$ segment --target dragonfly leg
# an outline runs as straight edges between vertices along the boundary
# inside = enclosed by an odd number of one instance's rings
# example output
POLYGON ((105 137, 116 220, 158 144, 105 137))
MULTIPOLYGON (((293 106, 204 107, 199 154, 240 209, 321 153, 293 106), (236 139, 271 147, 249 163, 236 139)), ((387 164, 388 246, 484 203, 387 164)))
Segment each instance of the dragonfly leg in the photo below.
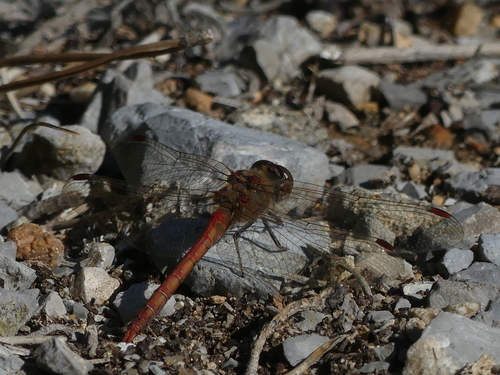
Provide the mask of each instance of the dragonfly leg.
POLYGON ((266 219, 262 218, 263 223, 272 240, 276 247, 280 249, 281 250, 288 250, 283 246, 281 245, 279 241, 276 237, 271 228, 268 221, 266 219))
POLYGON ((244 275, 242 260, 241 255, 239 248, 238 241, 237 241, 239 236, 252 225, 253 225, 254 221, 250 221, 246 223, 236 231, 233 235, 233 239, 237 255, 240 268, 240 277, 243 277, 244 275))

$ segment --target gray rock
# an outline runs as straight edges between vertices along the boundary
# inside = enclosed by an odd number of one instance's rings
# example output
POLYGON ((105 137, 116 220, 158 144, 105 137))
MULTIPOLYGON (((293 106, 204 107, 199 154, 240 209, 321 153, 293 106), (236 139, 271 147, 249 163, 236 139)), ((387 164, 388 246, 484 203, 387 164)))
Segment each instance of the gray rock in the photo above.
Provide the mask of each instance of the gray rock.
POLYGON ((296 323, 297 327, 302 331, 311 331, 315 329, 318 323, 319 324, 325 318, 329 315, 323 313, 310 310, 305 310, 305 311, 300 314, 300 316, 304 319, 301 321, 296 323))
POLYGON ((479 133, 486 136, 488 140, 493 141, 497 141, 499 137, 497 130, 494 124, 495 120, 494 116, 487 113, 483 119, 483 114, 470 113, 465 116, 463 123, 463 129, 472 133, 479 133))
POLYGON ((2 280, 3 288, 12 291, 26 289, 32 285, 36 278, 36 272, 32 269, 23 263, 15 261, 16 253, 16 245, 10 241, 0 243, 0 279, 2 280))
POLYGON ((397 176, 399 173, 398 169, 394 167, 389 167, 384 165, 362 164, 357 165, 347 169, 340 175, 335 179, 335 184, 343 184, 351 186, 359 186, 365 188, 372 188, 370 180, 382 176, 388 175, 392 175, 397 176))
POLYGON ((438 269, 441 275, 448 277, 460 271, 465 269, 470 266, 474 259, 474 253, 470 250, 467 249, 463 250, 454 248, 447 250, 443 257, 438 263, 438 269))
POLYGON ((322 37, 326 37, 334 31, 337 25, 337 18, 331 13, 321 10, 312 10, 307 13, 306 17, 306 21, 311 29, 316 32, 322 37))
POLYGON ((324 154, 301 143, 276 135, 258 131, 231 126, 189 110, 163 105, 149 104, 122 108, 114 114, 103 130, 102 136, 106 143, 111 146, 112 152, 125 141, 135 134, 144 134, 164 144, 180 151, 211 157, 225 164, 232 169, 247 169, 257 160, 267 159, 289 168, 295 180, 309 182, 322 185, 328 172, 328 161, 324 154))
POLYGON ((41 193, 42 189, 41 188, 35 189, 33 185, 19 172, 2 172, 0 175, 0 200, 3 201, 14 210, 18 210, 23 207, 34 201, 37 195, 41 193))
POLYGON ((500 286, 496 284, 479 283, 471 282, 464 282, 448 280, 440 280, 434 284, 432 289, 429 294, 428 303, 428 307, 442 309, 449 305, 466 302, 474 302, 479 304, 484 311, 492 300, 495 299, 500 292, 500 286))
POLYGON ((73 314, 79 319, 83 321, 87 321, 87 319, 89 312, 82 303, 73 301, 74 300, 66 300, 66 298, 63 302, 65 306, 67 311, 73 314))
POLYGON ((496 344, 500 338, 500 329, 496 329, 456 314, 441 312, 427 327, 418 341, 409 348, 407 355, 407 359, 403 374, 407 375, 420 374, 436 374, 436 368, 440 375, 451 375, 456 373, 468 363, 474 362, 484 354, 490 354, 498 364, 500 357, 500 348, 496 344))
POLYGON ((475 262, 467 269, 457 273, 452 276, 452 279, 456 281, 474 282, 487 283, 500 284, 500 267, 494 264, 482 262, 475 262))
MULTIPOLYGON (((113 113, 121 107, 145 103, 156 103, 161 104, 170 102, 170 100, 152 87, 147 73, 144 72, 144 67, 137 68, 136 81, 132 81, 123 75, 111 70, 107 70, 103 75, 100 83, 94 93, 92 100, 80 121, 81 125, 96 133, 100 133, 101 129, 104 124, 113 113)), ((133 70, 128 73, 134 75, 133 70)))
POLYGON ((496 109, 492 110, 483 110, 482 114, 481 115, 481 119, 484 125, 487 129, 492 129, 495 134, 496 134, 496 138, 498 138, 498 133, 497 135, 499 124, 500 126, 500 110, 496 109))
POLYGON ((196 82, 200 85, 200 89, 204 92, 228 98, 232 98, 241 95, 243 84, 238 76, 234 72, 222 70, 213 70, 200 75, 196 77, 196 82))
POLYGON ((72 294, 73 296, 82 300, 87 303, 94 301, 98 303, 104 303, 113 295, 120 285, 120 281, 116 278, 110 276, 103 268, 97 267, 85 267, 80 270, 75 279, 72 289, 72 294))
POLYGON ((464 116, 464 113, 461 107, 458 103, 450 103, 447 111, 453 123, 455 123, 463 120, 464 116))
MULTIPOLYGON (((148 300, 154 292, 160 285, 151 283, 144 283, 140 284, 133 284, 130 288, 123 292, 118 293, 113 303, 119 314, 122 322, 127 323, 137 314, 142 306, 145 305, 148 300)), ((168 317, 175 313, 175 298, 170 298, 157 316, 162 317, 168 317)))
POLYGON ((8 348, 1 344, 0 349, 0 374, 11 374, 21 370, 21 369, 25 363, 22 359, 12 353, 8 348))
POLYGON ((453 151, 449 151, 429 148, 405 147, 397 147, 393 152, 392 164, 398 166, 406 166, 414 162, 418 163, 421 167, 427 167, 430 171, 434 171, 443 166, 451 162, 456 162, 456 160, 453 151))
POLYGON ((455 218, 462 224, 467 235, 477 236, 483 233, 500 233, 500 212, 495 208, 488 204, 482 202, 454 213, 455 218))
POLYGON ((468 89, 472 91, 476 100, 478 100, 480 105, 478 106, 481 108, 490 108, 494 105, 500 102, 500 89, 495 86, 487 84, 472 84, 468 85, 468 89))
MULTIPOLYGON (((480 169, 473 165, 460 163, 456 161, 451 161, 439 166, 434 169, 436 176, 443 179, 447 179, 461 172, 476 172, 480 169)), ((435 163, 430 164, 435 168, 435 163)))
POLYGON ((364 313, 359 307, 354 300, 347 295, 346 295, 340 307, 340 310, 344 311, 344 315, 352 316, 354 320, 355 319, 362 319, 365 315, 364 313))
POLYGON ((65 305, 62 299, 59 294, 51 290, 49 293, 43 296, 39 299, 39 303, 41 307, 41 311, 48 316, 52 317, 56 317, 65 316, 67 312, 65 305))
POLYGON ((319 91, 331 98, 344 104, 353 106, 359 108, 363 105, 371 100, 373 90, 378 88, 380 81, 379 75, 367 69, 356 66, 344 66, 339 68, 322 70, 318 75, 317 80, 317 86, 319 91))
POLYGON ((396 110, 405 108, 406 107, 413 108, 417 108, 421 106, 427 102, 427 97, 425 93, 418 88, 413 88, 410 86, 391 83, 382 80, 380 83, 379 89, 391 108, 396 110))
POLYGON ((484 314, 488 314, 493 323, 497 328, 500 324, 500 300, 498 296, 490 303, 490 304, 484 314))
POLYGON ((326 128, 322 125, 311 116, 302 111, 296 111, 278 107, 271 105, 260 105, 251 107, 244 106, 232 113, 228 119, 230 122, 237 126, 264 131, 284 136, 307 144, 313 146, 322 140, 329 138, 326 128))
MULTIPOLYGON (((154 86, 153 70, 152 69, 151 63, 143 59, 139 59, 139 60, 132 62, 124 72, 124 76, 126 77, 134 83, 134 87, 140 89, 152 89, 154 86)), ((138 104, 137 102, 133 104, 138 104)))
MULTIPOLYGON (((15 261, 16 260, 17 252, 17 247, 14 242, 10 241, 5 241, 2 236, 1 238, 0 236, 0 254, 5 258, 9 260, 15 261)), ((27 288, 31 285, 29 285, 25 287, 27 288)))
POLYGON ((99 267, 105 269, 107 269, 111 267, 113 263, 115 255, 115 251, 114 247, 107 243, 101 242, 91 242, 84 245, 84 252, 88 253, 88 257, 81 262, 81 266, 86 267, 99 267))
POLYGON ((391 360, 395 357, 396 353, 396 347, 395 343, 392 342, 382 346, 374 346, 373 350, 377 356, 381 361, 391 362, 391 360))
POLYGON ((487 234, 481 234, 478 241, 478 255, 480 260, 492 263, 498 266, 500 265, 500 234, 493 234, 495 235, 487 234))
POLYGON ((405 308, 403 309, 408 309, 412 307, 411 303, 405 298, 400 298, 397 302, 394 308, 394 312, 395 311, 405 308))
POLYGON ((483 196, 490 185, 500 185, 500 168, 485 168, 477 172, 461 172, 456 174, 447 180, 445 182, 447 188, 451 189, 455 196, 458 196, 469 201, 476 202, 483 196))
POLYGON ((428 291, 432 288, 433 284, 434 283, 428 282, 419 282, 421 283, 417 283, 405 284, 403 287, 403 294, 406 296, 412 297, 416 299, 422 299, 426 296, 428 291))
POLYGON ((421 87, 436 88, 442 91, 446 91, 447 88, 455 85, 464 85, 478 83, 483 83, 485 78, 492 75, 487 74, 483 74, 487 71, 491 71, 492 66, 498 66, 500 63, 499 59, 490 59, 487 58, 483 59, 470 61, 461 65, 445 71, 430 75, 420 81, 416 82, 411 86, 421 87))
POLYGON ((383 372, 381 373, 388 371, 389 367, 389 363, 382 361, 378 361, 374 362, 368 363, 362 366, 359 370, 360 373, 376 373, 383 372))
POLYGON ((78 173, 85 172, 93 173, 99 168, 103 160, 105 152, 105 146, 101 139, 86 128, 76 125, 71 125, 64 128, 80 133, 77 135, 54 131, 53 129, 41 128, 37 129, 33 136, 33 142, 25 146, 19 158, 19 168, 27 175, 45 175, 56 178, 60 180, 66 180, 78 173))
POLYGON ((31 318, 38 308, 37 298, 39 293, 39 289, 25 289, 27 290, 13 292, 0 288, 0 311, 2 311, 0 318, 0 336, 8 336, 15 335, 21 326, 22 326, 31 318))
POLYGON ((428 195, 426 191, 424 186, 417 184, 412 181, 408 181, 405 185, 401 192, 415 199, 420 200, 421 200, 427 197, 428 195))
POLYGON ((268 81, 273 81, 278 78, 282 80, 287 81, 300 75, 300 65, 310 57, 319 54, 321 47, 315 36, 306 29, 300 26, 295 18, 287 16, 278 16, 267 21, 259 28, 259 34, 255 41, 246 48, 243 55, 244 64, 252 68, 256 64, 268 81))
POLYGON ((4 228, 6 226, 19 218, 19 216, 15 210, 8 205, 4 200, 0 200, 0 229, 4 228))
POLYGON ((367 317, 370 321, 383 324, 392 319, 394 319, 394 315, 390 312, 386 310, 381 310, 379 311, 372 311, 368 313, 367 317))
POLYGON ((81 357, 70 349, 63 338, 59 337, 54 337, 54 338, 41 344, 34 352, 37 366, 39 369, 62 375, 85 375, 93 369, 93 365, 81 357))
POLYGON ((355 127, 359 125, 359 121, 355 115, 347 108, 344 105, 330 101, 325 101, 325 110, 328 116, 328 120, 330 123, 337 124, 342 132, 346 131, 350 128, 355 127))
POLYGON ((306 358, 320 346, 325 343, 329 341, 330 338, 316 334, 307 334, 293 337, 286 339, 283 343, 283 348, 285 356, 290 364, 294 367, 296 365, 306 358))

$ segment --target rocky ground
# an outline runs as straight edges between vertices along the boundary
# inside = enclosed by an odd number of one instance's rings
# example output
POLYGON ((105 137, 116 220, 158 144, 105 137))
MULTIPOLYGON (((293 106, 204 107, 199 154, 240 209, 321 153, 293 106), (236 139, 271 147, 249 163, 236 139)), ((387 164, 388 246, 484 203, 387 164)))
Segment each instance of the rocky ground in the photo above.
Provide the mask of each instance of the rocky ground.
MULTIPOLYGON (((0 2, 3 47, 1 113, 0 225, 6 240, 0 244, 0 373, 129 374, 491 374, 500 373, 500 297, 500 162, 499 7, 495 2, 357 1, 168 1, 85 1, 0 2), (371 234, 395 245, 398 230, 431 215, 418 204, 439 206, 453 214, 464 230, 453 224, 429 230, 443 249, 402 258, 378 252, 367 262, 365 255, 347 253, 352 244, 327 244, 312 266, 345 265, 353 272, 328 277, 328 285, 312 278, 290 277, 303 249, 292 239, 287 251, 254 262, 243 247, 240 267, 222 262, 226 248, 235 258, 233 242, 222 240, 208 253, 150 326, 129 345, 121 342, 127 323, 163 279, 162 272, 173 265, 168 255, 186 241, 171 231, 145 238, 149 242, 125 241, 113 231, 95 227, 98 217, 87 215, 86 225, 79 225, 75 205, 60 197, 65 181, 80 172, 122 178, 118 164, 123 144, 134 134, 145 135, 177 150, 216 159, 234 170, 247 168, 261 158, 286 166, 297 181, 339 188, 343 197, 355 194, 386 205, 370 206, 362 214, 394 226, 371 234), (86 65, 75 76, 13 83, 76 67, 76 62, 61 61, 64 51, 86 53, 99 51, 103 56, 78 56, 86 65), (185 38, 168 54, 133 55, 135 46, 185 38), (38 121, 65 128, 66 133, 41 126, 22 136, 22 129, 38 121), (361 260, 377 269, 361 269, 361 260), (117 51, 126 51, 127 60, 119 59, 117 51)), ((133 162, 120 165, 125 176, 133 173, 143 183, 150 181, 132 168, 133 162)), ((198 225, 183 227, 182 237, 197 238, 198 225)), ((306 244, 305 234, 297 230, 292 237, 306 244)))

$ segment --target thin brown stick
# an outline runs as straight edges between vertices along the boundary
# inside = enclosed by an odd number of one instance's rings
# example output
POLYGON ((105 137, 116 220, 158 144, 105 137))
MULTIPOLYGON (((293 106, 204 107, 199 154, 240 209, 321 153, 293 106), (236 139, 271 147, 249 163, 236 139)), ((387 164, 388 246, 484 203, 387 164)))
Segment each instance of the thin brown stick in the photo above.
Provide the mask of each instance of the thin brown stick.
POLYGON ((349 336, 345 334, 341 335, 335 339, 332 339, 323 344, 319 347, 312 353, 302 362, 292 370, 283 375, 298 375, 302 374, 313 365, 326 353, 349 336))
POLYGON ((275 331, 278 326, 279 325, 290 317, 297 313, 307 309, 319 309, 324 307, 327 296, 333 293, 334 289, 329 287, 324 289, 320 294, 306 299, 302 299, 291 303, 286 306, 268 323, 265 326, 262 330, 258 338, 254 342, 250 358, 245 375, 255 375, 257 374, 259 358, 266 341, 275 331))
POLYGON ((75 135, 79 135, 79 133, 71 130, 53 125, 43 122, 37 122, 29 125, 23 128, 21 132, 15 140, 7 152, 0 160, 0 166, 3 168, 4 164, 13 153, 18 145, 22 139, 28 132, 33 130, 41 126, 60 131, 75 135))
POLYGON ((89 61, 78 66, 41 76, 27 79, 0 86, 0 93, 15 90, 29 86, 42 84, 48 82, 68 78, 116 60, 133 59, 158 56, 164 54, 177 52, 193 46, 208 44, 211 40, 208 33, 195 34, 197 35, 188 36, 178 39, 163 41, 156 43, 145 45, 135 46, 130 48, 107 54, 80 54, 76 53, 64 54, 34 55, 16 57, 12 57, 0 60, 0 66, 24 63, 45 63, 59 61, 89 61))

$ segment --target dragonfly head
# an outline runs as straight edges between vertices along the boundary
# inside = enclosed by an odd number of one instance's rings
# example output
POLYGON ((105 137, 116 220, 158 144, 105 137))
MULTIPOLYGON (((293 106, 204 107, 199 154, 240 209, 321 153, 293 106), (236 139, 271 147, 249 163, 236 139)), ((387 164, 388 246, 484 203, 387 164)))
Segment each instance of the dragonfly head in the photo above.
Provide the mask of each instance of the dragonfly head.
POLYGON ((293 188, 293 178, 289 170, 286 168, 266 160, 261 160, 256 162, 252 165, 251 170, 261 171, 272 182, 275 187, 275 196, 277 200, 281 199, 289 195, 293 188))

